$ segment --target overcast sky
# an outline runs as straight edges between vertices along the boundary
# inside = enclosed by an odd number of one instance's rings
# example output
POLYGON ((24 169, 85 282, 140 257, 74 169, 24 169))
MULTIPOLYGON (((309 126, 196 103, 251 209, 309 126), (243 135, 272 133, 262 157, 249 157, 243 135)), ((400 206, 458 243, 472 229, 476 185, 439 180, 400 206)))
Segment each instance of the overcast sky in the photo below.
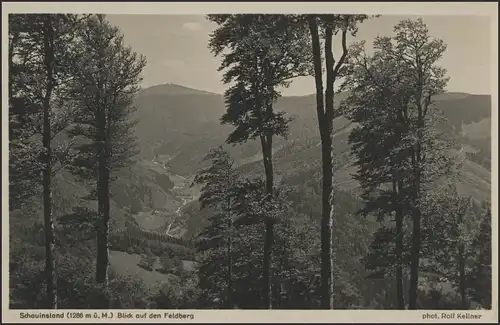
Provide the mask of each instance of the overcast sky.
MULTIPOLYGON (((221 83, 221 73, 216 70, 221 60, 212 56, 207 46, 210 32, 217 26, 206 20, 204 16, 170 15, 108 15, 108 19, 120 28, 127 44, 132 46, 135 51, 146 56, 148 63, 143 73, 143 87, 172 82, 189 87, 218 93, 222 93, 226 87, 221 83)), ((427 25, 430 35, 442 39, 447 45, 447 50, 442 57, 441 65, 448 70, 449 78, 448 91, 486 94, 490 94, 490 27, 488 17, 482 16, 422 16, 427 25)), ((365 22, 360 27, 355 40, 365 40, 370 44, 376 36, 391 36, 394 24, 403 19, 418 17, 412 16, 383 16, 365 22)), ((294 80, 290 88, 282 92, 286 95, 302 95, 314 93, 314 81, 312 76, 294 80)))

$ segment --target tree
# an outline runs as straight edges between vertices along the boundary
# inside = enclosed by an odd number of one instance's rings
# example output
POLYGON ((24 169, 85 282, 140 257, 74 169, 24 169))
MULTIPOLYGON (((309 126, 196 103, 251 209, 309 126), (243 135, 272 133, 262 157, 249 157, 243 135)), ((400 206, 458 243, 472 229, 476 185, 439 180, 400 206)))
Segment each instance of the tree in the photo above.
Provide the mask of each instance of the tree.
MULTIPOLYGON (((233 221, 232 210, 233 190, 236 184, 239 180, 239 176, 235 169, 234 161, 222 147, 220 147, 210 150, 204 161, 211 160, 211 165, 197 173, 192 184, 202 184, 201 193, 199 199, 201 205, 200 209, 212 208, 218 212, 210 218, 210 223, 198 237, 197 242, 199 251, 203 252, 204 256, 201 268, 202 272, 200 282, 202 285, 206 282, 211 283, 206 286, 211 288, 216 282, 224 281, 226 289, 226 299, 221 301, 226 301, 226 308, 230 309, 233 307, 232 290, 233 274, 232 270, 233 240, 233 221), (226 274, 223 279, 216 279, 220 273, 210 269, 215 261, 222 262, 225 258, 226 274), (206 279, 202 277, 211 273, 206 279)), ((221 266, 217 262, 217 268, 221 266)), ((217 287, 223 287, 220 283, 217 287)))
POLYGON ((333 121, 336 116, 333 103, 334 99, 335 83, 342 73, 342 68, 348 54, 347 41, 348 33, 355 35, 356 25, 368 17, 364 15, 308 15, 307 20, 309 28, 312 48, 317 107, 316 108, 321 141, 323 183, 321 233, 321 284, 322 300, 321 309, 333 309, 334 278, 333 271, 333 263, 334 255, 332 248, 334 221, 335 212, 333 208, 334 197, 333 184, 333 164, 332 145, 333 121), (333 52, 333 35, 341 31, 342 54, 336 63, 333 52), (326 78, 326 91, 323 90, 322 57, 321 53, 320 28, 323 32, 326 78))
MULTIPOLYGON (((241 143, 256 139, 260 140, 262 150, 268 200, 272 200, 273 194, 274 178, 272 156, 273 136, 287 136, 289 118, 285 118, 284 112, 274 112, 274 103, 280 95, 278 88, 288 86, 294 77, 307 75, 311 61, 307 41, 307 35, 304 29, 298 28, 299 20, 297 16, 244 14, 242 15, 208 15, 208 19, 218 24, 218 28, 212 33, 209 46, 215 56, 222 56, 222 62, 218 70, 225 70, 223 82, 227 84, 234 83, 225 91, 226 112, 221 119, 222 124, 228 123, 237 127, 227 138, 227 143, 241 143)), ((265 218, 265 224, 263 284, 265 295, 264 305, 272 310, 272 263, 273 219, 265 218)))
POLYGON ((411 99, 404 111, 407 126, 410 126, 408 134, 403 140, 410 153, 409 157, 411 169, 410 183, 411 193, 410 207, 412 218, 412 233, 410 275, 409 309, 417 309, 417 299, 419 272, 421 244, 422 236, 421 232, 422 204, 426 204, 422 200, 423 195, 428 188, 432 188, 433 182, 441 177, 450 170, 452 160, 447 158, 445 154, 450 144, 442 138, 437 130, 436 125, 440 114, 434 109, 433 102, 434 96, 443 92, 448 79, 446 75, 446 70, 436 65, 446 48, 442 40, 432 38, 422 20, 413 20, 404 20, 397 24, 394 29, 396 35, 393 39, 396 43, 394 47, 394 57, 404 63, 404 72, 407 77, 407 89, 412 91, 411 99))
POLYGON ((9 207, 10 211, 22 208, 28 199, 40 193, 42 181, 41 177, 43 166, 38 159, 41 154, 41 146, 39 146, 39 130, 36 126, 40 110, 40 97, 35 104, 34 92, 31 88, 35 75, 34 71, 39 71, 42 65, 39 56, 33 58, 30 49, 40 45, 39 37, 33 40, 33 21, 28 18, 35 16, 21 15, 9 15, 9 51, 8 55, 9 73, 9 207))
POLYGON ((404 217, 407 212, 408 173, 409 171, 407 162, 408 150, 401 144, 408 131, 408 127, 404 120, 403 109, 410 100, 410 92, 406 85, 406 75, 401 73, 403 66, 392 55, 393 47, 389 37, 377 37, 373 44, 375 53, 370 57, 365 54, 363 42, 353 46, 349 61, 346 66, 347 76, 341 89, 349 93, 348 97, 341 103, 341 109, 352 122, 358 123, 349 136, 349 141, 352 145, 351 151, 355 154, 358 172, 355 176, 363 188, 363 197, 367 204, 362 212, 366 215, 375 214, 383 221, 386 216, 394 215, 395 228, 384 226, 377 232, 373 248, 379 250, 373 257, 370 266, 375 268, 379 265, 390 265, 395 271, 398 309, 405 309, 403 286, 404 244, 404 217), (381 264, 381 254, 387 257, 381 264), (386 252, 390 246, 394 252, 386 252))
POLYGON ((344 103, 352 120, 361 122, 361 126, 353 131, 350 140, 354 145, 353 150, 357 154, 360 171, 360 179, 365 190, 365 198, 370 202, 365 210, 375 212, 379 215, 395 212, 396 230, 382 229, 380 235, 385 236, 385 240, 395 241, 395 260, 399 308, 404 308, 402 284, 402 267, 404 248, 404 215, 409 214, 412 218, 411 228, 410 281, 409 308, 416 309, 421 245, 423 235, 421 229, 422 207, 425 207, 424 198, 445 174, 449 174, 454 163, 447 151, 452 143, 438 131, 437 126, 441 118, 440 113, 433 109, 433 97, 443 91, 446 84, 445 70, 435 65, 445 49, 443 41, 431 39, 422 20, 413 21, 405 20, 395 26, 396 36, 392 38, 387 37, 377 38, 374 43, 375 53, 372 57, 367 57, 361 44, 354 52, 355 59, 345 73, 349 75, 343 88, 352 91, 344 103))
POLYGON ((10 163, 12 176, 20 178, 13 182, 11 200, 14 208, 21 206, 30 197, 37 194, 39 189, 38 182, 42 184, 45 245, 45 258, 47 297, 47 307, 57 309, 57 298, 54 250, 55 241, 53 220, 52 183, 56 162, 64 166, 68 157, 69 144, 52 145, 55 139, 72 121, 74 112, 65 95, 67 82, 72 76, 75 47, 73 43, 74 33, 79 26, 79 18, 75 15, 50 14, 37 15, 9 15, 11 25, 9 31, 9 84, 11 140, 13 154, 10 163), (35 173, 42 172, 41 181, 35 173), (36 149, 40 140, 42 149, 36 149), (23 176, 18 174, 24 172, 23 176))
POLYGON ((441 279, 450 283, 457 289, 460 296, 462 309, 470 309, 467 295, 468 289, 468 281, 472 258, 472 242, 475 232, 475 213, 471 198, 460 196, 454 187, 450 187, 439 188, 427 195, 426 202, 426 208, 421 210, 425 217, 423 225, 423 236, 422 255, 426 258, 427 262, 423 269, 438 275, 441 279))
POLYGON ((71 131, 71 137, 79 136, 78 154, 73 163, 73 172, 84 178, 96 178, 96 186, 93 195, 97 197, 98 206, 97 239, 96 282, 106 284, 108 276, 108 246, 110 211, 110 184, 113 180, 112 172, 129 164, 136 153, 135 138, 133 133, 135 121, 130 118, 135 109, 132 103, 141 78, 141 73, 146 64, 146 59, 124 45, 123 38, 118 29, 110 24, 103 15, 92 15, 85 22, 80 34, 82 47, 72 91, 72 95, 79 106, 79 113, 77 123, 71 131))
POLYGON ((146 251, 145 253, 141 255, 141 258, 138 265, 150 271, 153 271, 154 268, 158 258, 152 253, 150 249, 146 249, 146 251))
POLYGON ((473 252, 477 254, 474 263, 473 267, 469 275, 468 283, 470 288, 469 293, 472 299, 480 304, 483 308, 492 309, 492 294, 491 290, 492 284, 492 266, 491 261, 492 255, 491 246, 492 248, 491 229, 491 209, 488 202, 483 204, 479 228, 475 236, 472 244, 473 252))

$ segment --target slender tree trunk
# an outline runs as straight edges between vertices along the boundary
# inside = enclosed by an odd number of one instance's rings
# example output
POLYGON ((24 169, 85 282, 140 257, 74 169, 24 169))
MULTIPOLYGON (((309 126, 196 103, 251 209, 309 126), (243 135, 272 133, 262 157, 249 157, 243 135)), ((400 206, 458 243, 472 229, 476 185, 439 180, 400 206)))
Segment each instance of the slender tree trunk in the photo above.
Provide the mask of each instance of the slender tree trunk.
POLYGON ((412 247, 411 252, 410 279, 409 309, 417 309, 417 296, 418 290, 419 268, 421 237, 421 229, 420 225, 421 213, 419 207, 414 207, 413 216, 412 214, 413 220, 412 247))
POLYGON ((106 133, 107 125, 105 108, 101 102, 101 91, 100 82, 98 82, 97 101, 99 106, 97 110, 98 153, 98 174, 97 189, 98 211, 97 244, 96 275, 96 281, 107 286, 108 274, 108 247, 109 225, 110 212, 109 191, 109 180, 110 172, 108 164, 108 146, 106 133))
MULTIPOLYGON (((409 309, 417 309, 418 288, 419 274, 420 251, 421 247, 421 221, 420 194, 421 172, 421 168, 420 164, 421 160, 420 143, 417 141, 416 149, 412 155, 412 159, 414 162, 414 203, 412 216, 413 220, 412 246, 411 251, 410 280, 409 305, 409 309)), ((418 131, 419 137, 420 139, 420 131, 418 131)), ((418 120, 421 120, 420 115, 418 120)), ((421 123, 418 123, 420 128, 421 123)))
POLYGON ((98 203, 99 225, 97 233, 97 251, 96 274, 96 281, 99 283, 103 283, 107 285, 108 278, 109 250, 108 244, 109 232, 110 207, 109 200, 109 171, 105 159, 99 163, 99 183, 98 203))
POLYGON ((458 257, 459 277, 460 292, 462 309, 463 308, 465 310, 469 308, 467 299, 466 290, 467 290, 466 283, 465 265, 464 252, 465 248, 463 243, 461 243, 459 247, 458 257))
POLYGON ((44 217, 45 247, 46 258, 45 264, 47 291, 47 305, 49 309, 57 309, 57 294, 55 270, 54 248, 55 244, 53 219, 52 216, 52 195, 51 176, 52 170, 51 161, 52 157, 51 152, 51 145, 50 102, 54 85, 53 74, 53 63, 54 59, 53 44, 53 35, 52 18, 50 14, 46 14, 44 22, 44 44, 45 66, 47 77, 46 91, 43 102, 43 133, 42 140, 45 152, 44 154, 43 187, 44 217))
POLYGON ((332 207, 332 191, 333 167, 331 161, 331 138, 327 135, 322 137, 322 143, 321 147, 322 151, 323 166, 322 170, 323 174, 322 207, 321 234, 321 293, 322 301, 321 305, 322 309, 333 309, 333 265, 332 242, 333 238, 332 233, 333 228, 332 207))
MULTIPOLYGON (((272 255, 274 236, 274 223, 273 216, 266 215, 265 222, 264 256, 263 261, 263 274, 264 296, 263 304, 266 309, 273 309, 273 282, 272 255)), ((261 136, 261 143, 263 151, 263 157, 265 173, 265 186, 267 201, 271 202, 273 200, 274 180, 274 175, 272 159, 273 135, 269 130, 261 136)), ((269 65, 269 60, 265 57, 262 62, 263 66, 264 81, 263 88, 265 95, 262 102, 258 102, 264 104, 266 120, 273 116, 273 87, 270 80, 270 74, 271 68, 269 65)))
POLYGON ((332 30, 327 28, 325 42, 326 66, 327 70, 326 113, 323 98, 323 89, 321 65, 321 52, 317 22, 315 17, 309 15, 308 19, 312 42, 313 61, 315 76, 317 111, 318 122, 321 140, 322 162, 322 183, 323 188, 322 193, 321 243, 321 309, 333 309, 333 274, 332 237, 333 215, 332 202, 333 204, 333 180, 332 147, 331 122, 327 112, 333 117, 333 56, 330 49, 332 42, 332 30))
MULTIPOLYGON (((264 292, 263 299, 263 303, 266 309, 272 309, 273 304, 272 293, 272 255, 273 233, 273 221, 271 217, 266 217, 265 224, 264 254, 263 261, 263 288, 264 292)), ((272 160, 272 135, 260 136, 262 148, 265 173, 265 182, 267 199, 272 201, 273 191, 273 184, 274 180, 272 160)))
POLYGON ((396 225, 396 243, 395 247, 396 263, 396 289, 397 301, 398 309, 403 310, 405 309, 405 303, 403 285, 403 270, 402 265, 403 243, 403 213, 402 213, 400 196, 401 188, 401 183, 393 179, 393 200, 395 213, 396 225))
MULTIPOLYGON (((96 282, 104 284, 105 288, 108 284, 108 276, 109 250, 108 245, 110 212, 109 191, 109 179, 110 175, 108 139, 109 126, 108 124, 105 104, 104 100, 105 96, 103 87, 104 83, 104 79, 102 75, 98 75, 97 79, 96 104, 97 102, 96 117, 97 138, 98 154, 97 159, 98 163, 97 192, 98 207, 97 236, 96 280, 96 282)), ((103 43, 99 48, 98 67, 98 73, 102 73, 104 66, 103 60, 105 56, 103 43)), ((99 16, 99 21, 104 17, 99 16)), ((104 302, 109 305, 109 301, 104 302)))
MULTIPOLYGON (((227 260, 228 266, 227 264, 228 269, 227 274, 227 303, 228 309, 232 309, 233 305, 232 302, 232 271, 232 233, 233 225, 231 215, 231 199, 228 194, 228 205, 227 209, 228 213, 228 226, 227 251, 227 260)), ((231 186, 231 182, 227 182, 229 186, 228 191, 231 186)))
MULTIPOLYGON (((325 277, 323 281, 323 297, 323 304, 325 309, 334 309, 334 282, 335 270, 334 266, 335 256, 335 248, 333 232, 335 225, 335 202, 333 163, 333 130, 334 108, 334 84, 336 77, 334 70, 335 61, 333 55, 332 45, 333 31, 331 26, 325 27, 325 54, 326 76, 325 107, 325 118, 326 122, 324 125, 322 145, 322 158, 324 162, 323 184, 323 196, 328 199, 324 206, 325 209, 322 222, 322 233, 324 245, 322 248, 322 262, 325 267, 325 277)), ((345 41, 345 35, 343 35, 343 41, 345 41)))

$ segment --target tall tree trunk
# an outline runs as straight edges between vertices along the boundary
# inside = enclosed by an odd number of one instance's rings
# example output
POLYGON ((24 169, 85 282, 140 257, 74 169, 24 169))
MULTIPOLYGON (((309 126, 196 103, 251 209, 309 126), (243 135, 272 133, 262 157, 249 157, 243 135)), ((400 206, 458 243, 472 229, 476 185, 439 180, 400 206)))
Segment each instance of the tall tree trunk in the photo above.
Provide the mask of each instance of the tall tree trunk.
POLYGON ((467 290, 466 283, 465 265, 465 261, 464 254, 465 248, 463 243, 461 243, 459 247, 458 256, 459 279, 459 283, 461 300, 461 307, 465 310, 469 308, 467 299, 466 290, 467 290))
POLYGON ((421 202, 420 198, 421 176, 421 148, 420 144, 421 134, 421 128, 423 125, 423 118, 421 114, 421 110, 419 108, 418 127, 418 138, 415 151, 413 149, 412 158, 414 173, 414 201, 412 217, 413 221, 412 246, 411 251, 410 280, 409 305, 409 309, 417 309, 418 288, 419 274, 420 251, 421 247, 421 202))
MULTIPOLYGON (((108 276, 108 253, 109 214, 110 212, 109 203, 109 175, 110 171, 108 166, 109 160, 108 153, 108 127, 106 109, 104 99, 105 95, 103 85, 105 78, 98 74, 96 97, 97 108, 96 113, 96 125, 98 134, 97 138, 98 154, 97 158, 98 162, 97 193, 98 206, 97 237, 96 279, 96 282, 103 283, 107 288, 108 276)), ((98 68, 99 73, 103 71, 104 65, 103 60, 105 56, 103 43, 99 48, 98 68)), ((100 21, 103 17, 99 16, 100 21)), ((106 301, 107 305, 110 302, 106 301)))
POLYGON ((51 143, 50 102, 54 86, 53 73, 54 54, 53 43, 53 35, 52 18, 50 14, 46 14, 44 22, 44 45, 45 67, 47 79, 46 91, 43 102, 43 133, 42 140, 44 148, 43 191, 44 213, 45 251, 46 255, 45 260, 45 264, 47 291, 47 307, 53 309, 57 309, 57 294, 55 270, 54 248, 55 244, 53 219, 52 216, 52 196, 51 175, 52 171, 51 162, 52 157, 51 152, 51 143))
MULTIPOLYGON (((335 249, 333 233, 335 218, 334 194, 333 153, 333 130, 334 108, 334 84, 336 77, 334 70, 335 61, 333 55, 332 43, 333 33, 332 26, 327 25, 325 29, 325 55, 326 77, 325 104, 325 121, 322 139, 323 178, 323 201, 328 200, 324 203, 324 210, 322 218, 322 264, 324 265, 323 294, 323 307, 326 309, 334 309, 334 273, 335 249)), ((343 41, 345 41, 345 35, 343 35, 343 41)))
POLYGON ((403 214, 402 212, 400 195, 401 191, 401 182, 394 179, 393 182, 393 201, 395 214, 396 228, 396 243, 395 247, 396 263, 396 292, 398 309, 403 310, 405 309, 405 302, 403 286, 403 270, 402 265, 403 243, 403 214))
POLYGON ((96 281, 99 283, 103 283, 107 286, 108 276, 109 252, 108 242, 109 232, 110 206, 109 189, 109 172, 106 159, 104 156, 99 163, 99 177, 98 204, 99 226, 97 230, 97 250, 96 273, 96 281))
MULTIPOLYGON (((98 148, 98 169, 97 192, 98 207, 97 248, 96 271, 96 281, 107 286, 108 276, 108 244, 110 208, 109 195, 109 183, 108 148, 107 125, 105 108, 101 100, 101 83, 98 79, 98 86, 96 102, 98 103, 97 116, 98 148)), ((99 65, 102 64, 100 59, 99 65)))
POLYGON ((323 89, 321 65, 321 52, 317 22, 315 16, 309 16, 308 19, 312 42, 313 62, 314 66, 316 91, 317 111, 318 122, 321 140, 322 162, 322 207, 321 230, 321 309, 333 309, 333 265, 332 242, 333 219, 334 213, 332 206, 334 198, 333 193, 332 135, 333 105, 334 86, 335 75, 333 70, 334 66, 333 53, 331 52, 332 38, 332 28, 326 28, 325 47, 325 53, 327 76, 327 81, 325 99, 325 106, 323 100, 323 89))
MULTIPOLYGON (((263 273, 264 299, 263 304, 266 309, 273 309, 273 284, 272 255, 274 236, 274 223, 273 216, 266 215, 265 222, 264 256, 263 261, 263 273)), ((267 201, 271 202, 273 200, 274 180, 274 175, 272 158, 273 135, 269 130, 261 136, 265 174, 265 186, 267 201)), ((264 84, 263 84, 265 95, 262 103, 264 104, 266 121, 273 116, 273 97, 274 89, 270 80, 271 76, 270 74, 271 68, 268 58, 264 57, 263 62, 264 84)))
MULTIPOLYGON (((231 217, 231 199, 228 194, 228 205, 227 209, 228 213, 228 227, 227 250, 227 260, 228 266, 227 264, 228 269, 227 274, 227 305, 228 309, 233 309, 232 294, 232 238, 232 233, 233 225, 231 217)), ((228 190, 231 186, 231 182, 228 182, 228 190)))
MULTIPOLYGON (((263 288, 264 292, 263 299, 263 304, 266 309, 272 309, 273 304, 272 293, 272 255, 273 233, 273 222, 272 217, 266 216, 265 223, 264 255, 263 260, 263 288)), ((260 136, 263 155, 265 173, 265 183, 267 199, 272 201, 273 191, 273 184, 274 180, 272 160, 272 135, 260 136)))
POLYGON ((327 135, 322 137, 321 145, 323 165, 322 171, 323 171, 322 209, 321 232, 321 305, 322 309, 333 309, 333 265, 332 242, 333 238, 332 233, 333 228, 332 207, 332 190, 333 168, 331 159, 332 155, 331 144, 331 137, 327 135))

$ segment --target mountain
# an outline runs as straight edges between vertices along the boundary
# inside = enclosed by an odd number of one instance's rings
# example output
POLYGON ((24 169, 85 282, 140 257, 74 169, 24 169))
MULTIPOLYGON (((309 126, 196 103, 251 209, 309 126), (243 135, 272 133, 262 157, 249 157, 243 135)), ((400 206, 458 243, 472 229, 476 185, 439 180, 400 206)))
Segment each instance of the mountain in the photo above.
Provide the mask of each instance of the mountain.
MULTIPOLYGON (((165 84, 144 89, 137 96, 135 103, 138 122, 136 130, 141 152, 134 167, 121 171, 114 187, 114 200, 117 206, 131 213, 142 228, 180 236, 187 235, 191 237, 202 221, 196 207, 197 188, 188 187, 195 173, 204 166, 203 158, 210 148, 223 145, 233 126, 220 124, 220 119, 225 109, 223 95, 172 84, 165 84)), ((436 105, 445 115, 447 122, 442 128, 455 137, 460 145, 456 151, 462 164, 461 173, 457 185, 462 194, 471 195, 480 200, 490 198, 491 188, 491 134, 491 99, 489 95, 474 95, 463 93, 446 93, 436 97, 436 105)), ((320 179, 321 156, 314 95, 281 97, 276 104, 276 110, 284 110, 293 120, 290 126, 288 139, 278 138, 274 141, 274 162, 276 178, 300 183, 300 179, 320 179)), ((334 120, 334 148, 336 163, 335 181, 338 187, 355 193, 360 185, 351 177, 355 170, 349 150, 348 138, 350 130, 355 126, 348 120, 341 116, 334 120)), ((240 171, 249 176, 259 176, 263 174, 263 167, 259 141, 255 140, 242 145, 224 145, 238 163, 240 171)), ((345 97, 346 93, 339 93, 335 99, 337 104, 345 97)))
MULTIPOLYGON (((220 124, 219 120, 224 111, 223 95, 199 91, 174 84, 167 84, 146 89, 141 92, 136 101, 139 123, 137 127, 137 134, 141 143, 141 157, 149 159, 156 155, 168 156, 170 170, 185 176, 194 174, 200 167, 203 157, 210 148, 222 144, 233 127, 220 124)), ((489 95, 474 95, 462 93, 446 93, 436 98, 438 109, 442 110, 448 121, 446 131, 454 135, 460 143, 467 146, 467 152, 488 156, 491 136, 491 99, 489 95)), ((290 139, 276 139, 274 147, 284 150, 280 159, 297 161, 301 159, 287 156, 284 151, 304 157, 319 158, 319 148, 315 149, 314 145, 319 141, 314 95, 280 98, 276 105, 277 110, 285 110, 294 120, 290 127, 290 139)), ((228 148, 238 161, 250 163, 260 161, 260 148, 257 140, 246 144, 228 148)), ((334 143, 337 153, 344 153, 348 150, 347 141, 348 131, 354 126, 342 116, 335 120, 334 129, 337 135, 334 143)), ((335 100, 338 104, 347 94, 336 94, 335 100)))
MULTIPOLYGON (((136 130, 140 148, 140 154, 133 165, 116 173, 117 178, 112 187, 113 221, 120 229, 132 224, 147 231, 154 231, 178 237, 193 235, 202 224, 201 216, 197 211, 196 204, 199 188, 190 186, 193 176, 204 164, 203 159, 209 149, 223 144, 233 127, 229 125, 221 125, 219 120, 225 109, 222 95, 171 84, 167 84, 144 89, 137 96, 135 103, 138 122, 136 130)), ((457 186, 461 192, 479 199, 489 199, 491 194, 491 98, 487 95, 473 95, 461 93, 447 93, 437 97, 437 107, 443 111, 449 122, 443 128, 455 137, 460 145, 457 149, 462 163, 461 173, 457 186)), ((276 110, 285 110, 292 119, 288 139, 278 138, 274 141, 274 162, 276 177, 299 186, 304 179, 321 179, 321 156, 314 95, 281 98, 276 105, 276 110)), ((355 193, 360 187, 352 177, 355 170, 349 151, 348 136, 354 125, 341 115, 334 122, 334 148, 336 163, 335 181, 337 187, 355 193)), ((242 145, 225 145, 238 163, 240 171, 249 176, 262 176, 263 170, 259 141, 251 141, 242 145)), ((66 172, 59 176, 59 189, 67 199, 65 213, 73 207, 82 204, 81 194, 89 190, 66 172)), ((347 94, 336 95, 337 104, 347 94)))

